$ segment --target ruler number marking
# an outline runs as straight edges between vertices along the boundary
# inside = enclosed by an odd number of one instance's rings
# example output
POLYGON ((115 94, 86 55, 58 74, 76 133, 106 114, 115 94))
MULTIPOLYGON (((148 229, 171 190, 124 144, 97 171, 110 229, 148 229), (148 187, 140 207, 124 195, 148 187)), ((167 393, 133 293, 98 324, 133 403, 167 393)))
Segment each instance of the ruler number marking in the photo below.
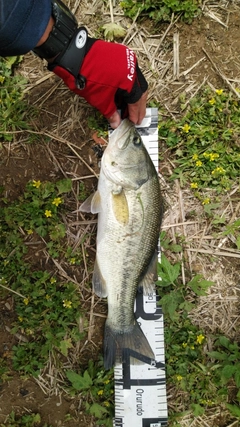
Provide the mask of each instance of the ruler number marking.
MULTIPOLYGON (((160 306, 156 306, 156 311, 153 313, 146 313, 144 310, 144 296, 143 294, 138 292, 137 294, 136 301, 136 308, 135 315, 137 320, 139 317, 145 320, 155 320, 155 321, 161 318, 162 318, 162 310, 160 306)), ((156 295, 156 301, 158 301, 160 299, 158 295, 156 295)))

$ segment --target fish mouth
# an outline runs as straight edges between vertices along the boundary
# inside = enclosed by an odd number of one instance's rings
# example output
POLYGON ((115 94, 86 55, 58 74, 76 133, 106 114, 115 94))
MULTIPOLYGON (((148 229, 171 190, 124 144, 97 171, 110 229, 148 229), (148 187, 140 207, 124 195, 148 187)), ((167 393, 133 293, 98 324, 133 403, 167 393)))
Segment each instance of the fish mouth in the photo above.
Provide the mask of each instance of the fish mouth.
POLYGON ((113 132, 111 136, 111 138, 115 138, 116 140, 115 144, 117 145, 118 149, 122 150, 126 148, 127 147, 129 143, 129 139, 125 137, 127 133, 133 131, 131 130, 135 130, 135 128, 134 124, 127 119, 124 119, 120 124, 113 132))

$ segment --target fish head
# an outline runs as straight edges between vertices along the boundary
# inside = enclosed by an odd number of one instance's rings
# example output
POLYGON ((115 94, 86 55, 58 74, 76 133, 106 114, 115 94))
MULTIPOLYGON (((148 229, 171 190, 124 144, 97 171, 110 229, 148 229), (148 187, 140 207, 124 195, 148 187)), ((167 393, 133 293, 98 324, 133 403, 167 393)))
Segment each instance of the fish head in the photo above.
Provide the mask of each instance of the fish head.
POLYGON ((150 178, 152 174, 156 173, 152 161, 134 124, 127 119, 124 119, 118 127, 114 130, 110 136, 108 145, 104 153, 102 160, 102 167, 104 175, 112 182, 118 186, 127 189, 132 189, 136 190, 140 187, 150 178))

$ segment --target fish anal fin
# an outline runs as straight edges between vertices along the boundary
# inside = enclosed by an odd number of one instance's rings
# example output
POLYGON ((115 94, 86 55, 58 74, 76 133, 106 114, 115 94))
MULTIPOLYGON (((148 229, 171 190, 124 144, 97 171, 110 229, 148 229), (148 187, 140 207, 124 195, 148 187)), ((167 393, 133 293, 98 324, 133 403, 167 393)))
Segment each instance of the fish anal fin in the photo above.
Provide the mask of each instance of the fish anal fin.
POLYGON ((107 292, 106 283, 102 275, 98 265, 97 261, 96 259, 94 266, 93 276, 92 280, 93 290, 96 295, 101 298, 103 298, 107 297, 107 292))
POLYGON ((122 190, 122 191, 116 194, 117 193, 112 192, 112 207, 114 215, 117 221, 124 226, 128 224, 129 218, 129 211, 127 199, 124 190, 122 190))
POLYGON ((96 191, 87 198, 81 205, 79 210, 82 212, 85 212, 95 214, 99 213, 101 209, 101 199, 99 191, 96 191))
POLYGON ((155 282, 157 281, 158 277, 157 273, 158 253, 156 249, 146 271, 141 279, 141 280, 138 286, 138 291, 146 295, 150 293, 154 293, 155 289, 155 282))

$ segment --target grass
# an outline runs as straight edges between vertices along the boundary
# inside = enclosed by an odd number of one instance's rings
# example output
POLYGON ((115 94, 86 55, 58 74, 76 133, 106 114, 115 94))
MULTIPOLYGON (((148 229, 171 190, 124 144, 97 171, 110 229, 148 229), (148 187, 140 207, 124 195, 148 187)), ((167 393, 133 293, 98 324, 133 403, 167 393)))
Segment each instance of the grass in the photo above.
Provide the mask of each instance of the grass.
POLYGON ((21 129, 25 129, 29 128, 29 123, 30 111, 33 115, 33 108, 30 107, 24 99, 23 90, 27 81, 26 79, 18 75, 14 75, 14 69, 22 59, 21 57, 14 57, 10 58, 0 58, 0 138, 6 141, 12 141, 14 138, 14 131, 21 129))
MULTIPOLYGON (((2 191, 0 222, 1 235, 0 242, 1 275, 0 284, 3 297, 11 291, 15 302, 16 317, 12 327, 12 334, 20 333, 24 339, 22 343, 13 347, 13 368, 27 375, 37 376, 46 365, 50 354, 60 367, 63 360, 69 358, 73 349, 85 335, 78 330, 79 318, 84 314, 75 282, 62 280, 47 267, 40 270, 34 268, 27 262, 29 243, 43 238, 47 250, 52 259, 63 259, 69 266, 81 263, 82 255, 66 245, 66 227, 62 219, 64 213, 66 196, 72 192, 71 180, 65 179, 54 182, 34 180, 28 183, 23 194, 13 202, 3 197, 2 191)), ((180 393, 184 393, 184 405, 196 416, 201 415, 210 408, 220 405, 234 417, 238 417, 238 404, 240 397, 240 382, 238 362, 240 350, 237 342, 225 336, 220 332, 211 336, 212 351, 207 353, 208 332, 191 322, 191 311, 198 302, 200 297, 206 295, 213 283, 198 274, 193 276, 189 271, 189 280, 183 284, 181 272, 181 261, 173 262, 170 254, 175 253, 177 257, 182 253, 185 242, 179 235, 177 244, 172 242, 164 231, 161 236, 163 251, 162 261, 158 268, 161 280, 158 284, 158 290, 165 315, 165 333, 167 380, 180 393)), ((205 133, 208 125, 211 130, 209 138, 204 149, 197 130, 202 131, 200 120, 208 116, 201 111, 200 116, 196 117, 196 105, 201 105, 206 109, 210 108, 205 99, 211 99, 208 89, 197 100, 193 100, 187 114, 178 121, 161 123, 159 130, 160 139, 164 141, 177 166, 171 179, 180 179, 181 172, 185 180, 180 181, 183 186, 191 183, 193 170, 197 170, 192 161, 193 154, 200 157, 212 147, 215 133, 222 136, 217 114, 214 120, 209 114, 209 124, 205 123, 205 133), (184 150, 184 155, 180 156, 179 150, 184 150), (185 171, 186 159, 190 160, 185 171)), ((85 411, 97 419, 100 425, 110 426, 114 408, 113 393, 113 372, 107 373, 103 369, 101 360, 95 364, 91 359, 85 369, 71 369, 64 373, 65 391, 71 395, 80 394, 84 401, 85 411)), ((238 157, 234 147, 228 145, 223 138, 221 146, 221 165, 227 172, 232 186, 236 178, 235 172, 238 166, 238 157)), ((212 179, 206 183, 203 175, 199 175, 198 180, 199 186, 198 193, 189 186, 195 197, 200 201, 206 184, 212 193, 216 199, 230 190, 221 184, 221 176, 217 185, 212 179)), ((233 134, 238 132, 238 125, 236 104, 229 95, 225 94, 223 100, 232 106, 233 114, 231 129, 233 134)), ((225 222, 218 221, 218 226, 223 236, 234 231, 237 237, 239 230, 237 220, 225 228, 225 222)), ((216 153, 210 165, 206 162, 205 168, 215 168, 220 155, 217 146, 211 152, 216 153)), ((177 425, 177 414, 169 412, 172 425, 177 425)), ((215 218, 214 206, 211 211, 202 212, 207 217, 215 218)), ((1 374, 4 382, 5 369, 1 374)), ((81 186, 84 196, 86 190, 81 186)))
POLYGON ((13 202, 9 202, 6 198, 2 198, 1 203, 0 226, 1 233, 0 242, 0 250, 1 270, 0 285, 3 291, 12 292, 15 300, 15 311, 17 316, 12 329, 12 333, 20 333, 26 337, 26 342, 14 347, 13 362, 14 368, 29 374, 38 375, 48 359, 49 352, 56 350, 67 356, 69 350, 80 338, 77 325, 81 310, 80 301, 75 284, 70 281, 63 281, 46 269, 36 269, 26 261, 33 241, 43 237, 46 242, 46 247, 53 258, 64 257, 71 265, 77 257, 79 263, 82 258, 64 246, 63 241, 66 231, 61 219, 61 214, 64 203, 64 197, 71 189, 71 180, 62 180, 55 183, 35 181, 29 182, 23 195, 13 202))
POLYGON ((229 191, 234 183, 239 180, 240 156, 238 143, 240 132, 240 104, 231 93, 222 89, 217 89, 214 94, 211 89, 207 87, 196 97, 191 100, 185 114, 186 104, 183 95, 180 100, 184 114, 178 121, 170 120, 160 122, 159 129, 159 134, 160 140, 164 140, 168 148, 174 155, 174 160, 175 168, 173 173, 171 179, 179 179, 181 186, 189 186, 196 196, 204 204, 210 204, 217 201, 219 195, 225 191, 229 191), (214 195, 213 200, 206 196, 207 189, 214 190, 214 195))
POLYGON ((147 0, 143 2, 142 1, 124 0, 120 4, 126 15, 134 19, 138 15, 142 15, 147 14, 148 17, 152 19, 152 21, 156 23, 163 22, 170 22, 172 18, 172 14, 174 13, 178 15, 180 14, 183 20, 189 23, 193 20, 193 18, 200 14, 200 2, 197 0, 158 0, 153 2, 152 0, 147 0))
MULTIPOLYGON (((38 427, 41 422, 41 418, 39 413, 33 414, 27 414, 20 417, 16 416, 15 412, 11 412, 5 421, 4 424, 0 424, 1 427, 38 427)), ((45 423, 43 427, 53 427, 49 425, 45 423)))
MULTIPOLYGON (((183 284, 180 273, 181 263, 171 264, 164 254, 169 250, 169 241, 162 236, 161 240, 163 249, 162 258, 158 273, 161 279, 156 286, 161 299, 160 304, 164 311, 167 382, 169 388, 172 384, 179 392, 179 396, 183 393, 185 410, 179 414, 170 411, 170 425, 176 425, 178 418, 191 411, 196 418, 210 408, 219 406, 229 410, 231 416, 239 417, 238 407, 240 398, 240 387, 239 364, 240 347, 237 341, 231 340, 219 332, 214 335, 194 324, 191 319, 191 312, 201 296, 207 295, 208 288, 212 286, 213 282, 206 280, 200 275, 196 275, 187 283, 183 284), (211 340, 212 351, 207 350, 211 340)), ((180 397, 178 404, 182 403, 180 397)))
MULTIPOLYGON (((70 266, 80 264, 82 260, 82 253, 66 246, 66 229, 61 217, 64 211, 64 199, 71 190, 71 180, 62 180, 55 182, 42 182, 33 180, 27 184, 24 194, 14 201, 10 202, 4 196, 0 201, 1 205, 0 216, 0 263, 1 267, 0 288, 0 293, 3 298, 11 293, 15 304, 15 319, 12 324, 11 333, 20 335, 22 342, 12 348, 12 361, 13 369, 25 375, 37 377, 47 364, 50 356, 54 360, 65 379, 65 389, 68 394, 80 393, 84 400, 85 411, 101 421, 101 425, 110 425, 110 421, 113 414, 113 371, 104 372, 102 361, 89 360, 87 369, 83 373, 69 370, 63 372, 62 367, 64 362, 71 359, 71 350, 85 337, 85 333, 79 331, 79 322, 84 313, 81 304, 81 296, 75 283, 68 280, 63 280, 58 274, 54 274, 48 266, 41 269, 35 269, 27 260, 31 244, 42 238, 49 255, 54 259, 62 260, 70 266)), ((1 379, 4 383, 7 379, 7 367, 1 366, 1 379)))

